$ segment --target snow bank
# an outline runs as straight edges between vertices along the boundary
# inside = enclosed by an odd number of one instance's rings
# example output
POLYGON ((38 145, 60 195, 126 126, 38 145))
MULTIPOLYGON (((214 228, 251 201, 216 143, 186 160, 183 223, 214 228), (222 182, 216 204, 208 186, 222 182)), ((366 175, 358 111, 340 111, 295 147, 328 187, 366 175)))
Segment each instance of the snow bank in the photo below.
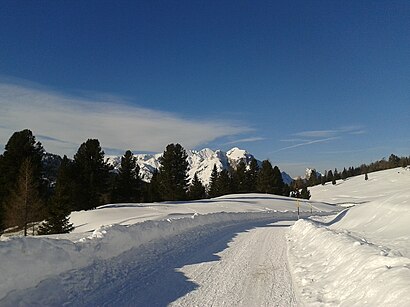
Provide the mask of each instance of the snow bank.
POLYGON ((292 226, 288 236, 289 246, 289 259, 293 272, 294 280, 302 298, 309 304, 325 306, 329 305, 352 306, 361 306, 366 304, 370 306, 410 306, 410 298, 408 294, 410 287, 410 258, 401 257, 380 247, 355 238, 344 232, 339 232, 316 224, 310 221, 300 220, 292 226))
POLYGON ((194 214, 188 217, 158 221, 146 221, 142 223, 127 226, 123 225, 105 226, 98 228, 88 237, 83 238, 75 242, 68 240, 43 237, 20 237, 0 241, 0 274, 1 278, 0 289, 0 300, 13 290, 23 289, 36 286, 39 282, 49 277, 57 275, 70 270, 77 269, 90 265, 95 261, 115 257, 126 251, 140 246, 153 240, 170 239, 174 236, 190 231, 205 225, 209 227, 216 227, 254 220, 272 220, 295 219, 295 213, 276 213, 272 212, 246 213, 217 213, 202 215, 194 214))
POLYGON ((347 212, 345 217, 331 226, 332 230, 347 231, 353 236, 364 238, 368 241, 374 244, 381 245, 392 250, 398 254, 410 258, 410 191, 396 195, 351 208, 347 212))

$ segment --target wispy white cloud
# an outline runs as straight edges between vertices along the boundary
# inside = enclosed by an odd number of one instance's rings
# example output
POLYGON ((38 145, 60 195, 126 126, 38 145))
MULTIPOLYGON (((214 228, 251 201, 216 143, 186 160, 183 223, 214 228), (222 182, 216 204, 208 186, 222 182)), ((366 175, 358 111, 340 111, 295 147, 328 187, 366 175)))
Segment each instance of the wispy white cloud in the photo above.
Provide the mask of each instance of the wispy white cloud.
POLYGON ((245 138, 239 139, 225 143, 227 145, 241 143, 250 142, 254 142, 266 140, 266 138, 262 137, 248 137, 250 138, 245 138))
POLYGON ((232 122, 213 120, 194 120, 171 113, 152 110, 148 108, 133 106, 122 98, 101 95, 97 98, 85 98, 61 93, 42 88, 18 84, 0 83, 0 138, 2 143, 7 141, 13 132, 27 128, 31 129, 48 151, 60 154, 73 154, 81 143, 90 138, 98 138, 104 148, 123 150, 128 149, 139 151, 161 152, 166 145, 172 142, 178 142, 187 148, 192 148, 204 145, 220 137, 237 135, 253 130, 244 125, 232 122))
POLYGON ((326 142, 340 138, 338 137, 332 137, 330 138, 320 139, 308 141, 301 143, 296 144, 294 145, 281 148, 274 151, 272 152, 274 153, 282 151, 299 147, 313 144, 326 142))
POLYGON ((326 138, 348 134, 354 135, 357 134, 362 134, 366 133, 362 126, 356 125, 350 125, 352 126, 347 126, 336 129, 328 130, 316 130, 304 131, 293 134, 294 136, 308 138, 326 138))
POLYGON ((283 142, 290 142, 297 143, 290 146, 286 146, 273 151, 273 153, 291 149, 299 147, 304 146, 320 143, 328 142, 334 140, 339 139, 346 135, 364 134, 365 132, 362 126, 357 125, 353 125, 335 129, 323 130, 311 130, 299 132, 292 134, 290 138, 286 138, 281 140, 283 142))
POLYGON ((326 138, 331 137, 337 134, 338 132, 338 130, 315 130, 311 131, 305 131, 297 133, 294 134, 294 136, 302 137, 315 138, 326 138))

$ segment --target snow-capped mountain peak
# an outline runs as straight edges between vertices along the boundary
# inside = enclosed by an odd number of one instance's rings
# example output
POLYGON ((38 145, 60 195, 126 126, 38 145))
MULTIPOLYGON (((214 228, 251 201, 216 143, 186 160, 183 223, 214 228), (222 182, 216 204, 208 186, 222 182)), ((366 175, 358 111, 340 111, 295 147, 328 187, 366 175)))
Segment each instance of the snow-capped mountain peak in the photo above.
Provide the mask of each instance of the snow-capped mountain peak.
MULTIPOLYGON (((236 168, 238 164, 242 161, 247 165, 254 159, 254 156, 245 150, 235 147, 226 152, 219 150, 213 150, 209 148, 205 148, 201 150, 186 150, 188 158, 187 158, 189 166, 188 176, 190 181, 191 181, 196 173, 197 175, 204 185, 208 185, 209 183, 214 164, 219 172, 225 169, 236 168)), ((153 172, 160 167, 159 159, 162 155, 162 153, 156 154, 136 154, 134 155, 140 168, 140 175, 143 180, 147 182, 151 180, 153 172)), ((108 162, 116 169, 120 166, 121 156, 108 156, 108 162)), ((288 182, 290 178, 285 172, 282 176, 285 182, 288 182)), ((262 163, 258 161, 260 165, 262 163)))

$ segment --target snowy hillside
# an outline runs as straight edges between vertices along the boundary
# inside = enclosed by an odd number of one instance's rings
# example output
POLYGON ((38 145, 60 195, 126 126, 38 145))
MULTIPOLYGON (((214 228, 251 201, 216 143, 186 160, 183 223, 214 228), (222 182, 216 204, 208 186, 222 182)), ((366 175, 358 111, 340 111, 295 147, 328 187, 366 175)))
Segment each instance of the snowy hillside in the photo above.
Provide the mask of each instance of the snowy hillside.
POLYGON ((410 297, 408 293, 410 286, 410 170, 402 168, 398 168, 369 174, 369 180, 364 180, 364 175, 338 181, 336 185, 315 186, 311 190, 313 200, 346 205, 354 205, 354 207, 347 209, 330 221, 324 222, 322 218, 317 219, 322 222, 299 221, 291 228, 289 253, 297 284, 305 301, 309 303, 320 303, 326 305, 359 306, 366 304, 373 306, 410 306, 410 297))
MULTIPOLYGON (((218 172, 224 169, 235 168, 242 161, 249 165, 254 156, 246 151, 235 147, 226 152, 219 150, 214 151, 208 148, 203 149, 199 151, 193 150, 187 150, 189 169, 189 180, 192 180, 196 172, 198 177, 204 185, 208 185, 214 165, 217 166, 218 172)), ((135 154, 140 170, 140 175, 143 180, 149 182, 155 169, 158 169, 160 165, 158 160, 162 155, 162 153, 152 155, 148 154, 135 154)), ((119 167, 121 160, 121 156, 108 156, 108 162, 116 168, 119 167)), ((289 175, 282 171, 282 176, 285 183, 289 184, 293 180, 289 175)), ((261 165, 260 161, 257 162, 261 165)))

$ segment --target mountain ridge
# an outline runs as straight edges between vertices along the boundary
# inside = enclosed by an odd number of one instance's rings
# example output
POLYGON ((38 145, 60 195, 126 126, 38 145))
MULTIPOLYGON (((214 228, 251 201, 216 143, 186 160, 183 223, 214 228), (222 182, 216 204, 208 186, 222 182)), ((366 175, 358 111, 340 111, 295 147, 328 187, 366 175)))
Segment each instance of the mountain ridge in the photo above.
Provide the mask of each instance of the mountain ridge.
MULTIPOLYGON (((196 173, 199 179, 204 185, 208 185, 214 165, 216 165, 217 169, 220 173, 223 169, 235 168, 242 161, 248 166, 254 157, 261 166, 261 161, 257 159, 247 151, 234 146, 233 148, 227 151, 217 150, 213 150, 209 148, 205 148, 200 150, 186 150, 189 167, 188 168, 188 177, 190 182, 196 173)), ((140 169, 140 177, 145 181, 149 183, 155 170, 158 170, 160 166, 159 159, 162 155, 162 153, 155 154, 134 154, 134 156, 140 169)), ((120 165, 122 156, 106 156, 108 163, 114 167, 114 171, 118 169, 120 165)), ((285 183, 290 184, 293 180, 286 172, 282 172, 282 177, 285 183)))

